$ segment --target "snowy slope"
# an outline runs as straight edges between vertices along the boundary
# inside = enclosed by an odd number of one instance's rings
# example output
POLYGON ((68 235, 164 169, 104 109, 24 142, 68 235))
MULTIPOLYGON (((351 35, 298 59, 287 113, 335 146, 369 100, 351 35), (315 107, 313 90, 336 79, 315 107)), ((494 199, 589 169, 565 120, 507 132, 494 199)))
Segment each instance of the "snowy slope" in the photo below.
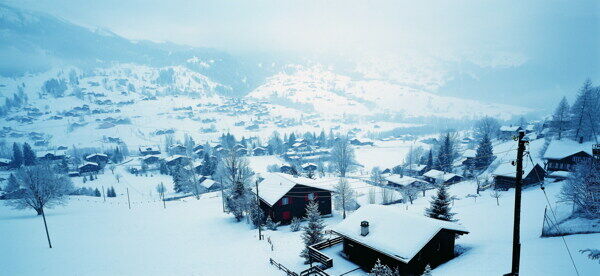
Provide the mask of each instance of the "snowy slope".
POLYGON ((471 118, 486 115, 492 116, 502 119, 507 119, 515 115, 523 114, 530 111, 526 108, 506 105, 482 103, 477 101, 441 96, 435 94, 382 80, 356 80, 348 76, 341 75, 320 66, 314 66, 308 67, 298 65, 290 67, 286 70, 267 79, 266 83, 260 86, 250 93, 248 97, 296 104, 309 105, 319 112, 330 114, 348 113, 357 114, 390 112, 403 114, 407 117, 427 117, 431 116, 453 118, 471 118))

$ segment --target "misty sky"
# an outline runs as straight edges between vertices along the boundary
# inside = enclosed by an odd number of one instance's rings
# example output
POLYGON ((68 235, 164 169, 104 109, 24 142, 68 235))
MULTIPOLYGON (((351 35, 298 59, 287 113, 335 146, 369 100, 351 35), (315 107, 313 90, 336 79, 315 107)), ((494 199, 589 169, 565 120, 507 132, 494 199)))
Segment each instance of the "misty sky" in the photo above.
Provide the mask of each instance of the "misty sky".
POLYGON ((481 66, 507 68, 533 64, 532 70, 541 71, 535 77, 550 79, 557 77, 565 78, 566 83, 551 84, 545 88, 563 89, 582 82, 587 76, 598 80, 600 53, 600 1, 587 0, 581 1, 521 0, 495 1, 324 1, 248 1, 120 0, 81 1, 77 0, 11 0, 8 4, 49 13, 88 27, 103 27, 128 38, 168 41, 195 46, 206 46, 234 52, 257 51, 271 51, 304 53, 345 54, 355 57, 367 55, 377 56, 418 54, 433 56, 451 61, 469 61, 481 66))

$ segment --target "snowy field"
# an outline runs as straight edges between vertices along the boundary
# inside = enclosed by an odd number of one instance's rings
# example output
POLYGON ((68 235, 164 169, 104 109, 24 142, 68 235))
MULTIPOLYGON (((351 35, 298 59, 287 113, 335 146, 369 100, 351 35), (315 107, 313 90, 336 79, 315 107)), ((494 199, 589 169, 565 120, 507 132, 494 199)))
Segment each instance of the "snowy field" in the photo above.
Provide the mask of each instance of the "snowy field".
MULTIPOLYGON (((299 232, 291 232, 288 227, 280 227, 278 231, 265 231, 265 236, 273 240, 274 252, 267 242, 258 240, 257 232, 244 223, 236 223, 232 217, 223 213, 219 193, 204 194, 199 200, 191 198, 180 201, 167 202, 167 208, 163 209, 161 202, 149 199, 144 202, 134 194, 132 209, 128 209, 126 197, 121 195, 104 203, 101 198, 83 197, 71 197, 69 205, 46 211, 54 249, 47 248, 42 220, 31 211, 16 211, 0 205, 0 248, 3 248, 0 260, 4 275, 66 275, 63 267, 69 267, 71 275, 283 275, 282 271, 270 266, 268 260, 272 258, 290 269, 298 272, 307 268, 298 256, 302 246, 299 232)), ((458 239, 457 244, 467 249, 464 254, 434 270, 434 275, 499 275, 509 271, 512 234, 512 211, 513 191, 503 193, 499 207, 486 190, 477 201, 464 195, 475 192, 475 185, 470 181, 451 186, 450 193, 461 198, 452 206, 459 220, 471 233, 458 239)), ((522 225, 522 275, 575 275, 561 238, 539 238, 546 201, 539 187, 524 190, 522 225)), ((600 245, 600 233, 565 237, 581 275, 596 275, 600 266, 577 251, 600 245)), ((418 198, 413 205, 407 204, 392 205, 407 212, 422 214, 433 191, 429 191, 426 198, 418 198)), ((350 262, 336 262, 331 272, 340 273, 354 269, 350 262)), ((547 190, 553 205, 561 183, 548 184, 547 190)), ((330 225, 340 222, 342 216, 337 214, 325 221, 330 225)), ((411 229, 409 225, 404 229, 398 229, 398 234, 411 229)), ((361 271, 354 271, 351 275, 366 275, 361 271)))

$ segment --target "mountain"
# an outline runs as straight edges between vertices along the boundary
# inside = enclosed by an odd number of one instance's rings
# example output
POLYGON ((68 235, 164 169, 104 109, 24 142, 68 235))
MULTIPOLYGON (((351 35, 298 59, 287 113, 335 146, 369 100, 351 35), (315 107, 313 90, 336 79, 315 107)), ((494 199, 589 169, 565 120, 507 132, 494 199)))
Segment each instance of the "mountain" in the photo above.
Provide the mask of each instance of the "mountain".
POLYGON ((354 78, 336 73, 321 66, 314 66, 308 67, 297 65, 288 67, 285 71, 268 78, 265 84, 260 86, 250 93, 248 97, 266 100, 274 103, 307 109, 330 115, 346 113, 347 114, 360 114, 389 113, 402 114, 404 118, 419 117, 440 117, 460 119, 465 118, 474 118, 485 115, 507 120, 514 116, 526 113, 529 109, 515 106, 485 103, 452 97, 445 97, 407 86, 377 79, 354 78))

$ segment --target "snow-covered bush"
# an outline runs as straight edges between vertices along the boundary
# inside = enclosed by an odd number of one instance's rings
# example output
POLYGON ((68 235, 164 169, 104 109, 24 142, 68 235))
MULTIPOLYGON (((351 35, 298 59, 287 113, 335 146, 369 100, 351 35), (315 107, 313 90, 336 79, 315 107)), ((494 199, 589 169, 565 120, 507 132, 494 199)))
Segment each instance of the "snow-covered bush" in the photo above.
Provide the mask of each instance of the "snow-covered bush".
POLYGON ((301 219, 295 217, 291 220, 290 229, 292 232, 296 232, 300 230, 301 228, 301 219))

